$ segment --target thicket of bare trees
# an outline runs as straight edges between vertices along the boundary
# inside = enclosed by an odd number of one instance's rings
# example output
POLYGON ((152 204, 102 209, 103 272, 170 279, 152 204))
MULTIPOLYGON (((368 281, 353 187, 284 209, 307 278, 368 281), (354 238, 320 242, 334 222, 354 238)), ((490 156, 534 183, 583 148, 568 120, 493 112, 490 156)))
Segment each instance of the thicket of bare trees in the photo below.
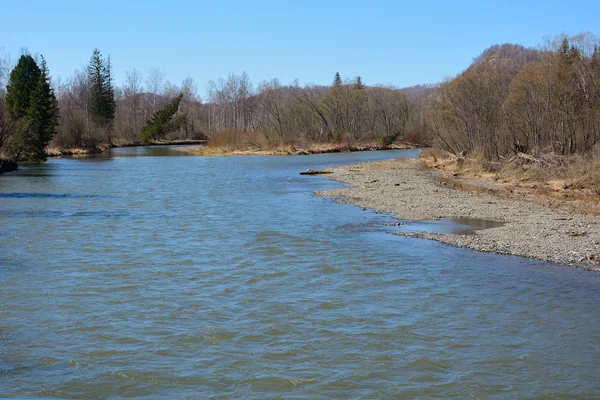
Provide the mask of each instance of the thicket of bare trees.
POLYGON ((461 75, 442 84, 431 99, 427 115, 430 131, 436 144, 454 153, 480 151, 490 160, 497 160, 512 153, 521 152, 534 154, 553 153, 562 155, 581 154, 588 152, 600 141, 600 41, 590 33, 569 37, 561 36, 549 42, 539 49, 533 50, 514 45, 494 46, 485 52, 461 75))
POLYGON ((372 87, 365 86, 359 77, 352 81, 342 82, 338 75, 332 86, 306 85, 302 87, 296 82, 290 85, 283 85, 276 79, 259 83, 255 91, 246 74, 240 76, 232 75, 217 82, 211 81, 208 86, 208 135, 216 135, 223 131, 258 131, 271 143, 291 143, 380 140, 387 138, 388 143, 399 137, 416 141, 422 139, 423 133, 422 125, 411 117, 411 111, 418 107, 411 106, 409 98, 404 91, 389 87, 376 86, 372 87))
MULTIPOLYGON (((343 82, 338 73, 332 86, 306 85, 302 87, 296 82, 284 86, 276 79, 253 84, 246 73, 234 74, 208 83, 206 90, 206 103, 202 103, 197 87, 192 78, 186 78, 179 86, 171 84, 162 70, 153 67, 146 75, 135 69, 126 72, 121 86, 109 86, 115 97, 114 119, 108 124, 93 123, 95 90, 90 75, 96 69, 82 68, 66 79, 54 79, 54 84, 60 110, 59 127, 51 145, 59 148, 94 147, 101 145, 139 142, 142 128, 153 115, 181 93, 182 97, 177 117, 184 121, 178 130, 169 134, 165 139, 199 139, 210 137, 229 136, 234 143, 237 137, 253 137, 265 145, 298 144, 325 142, 384 140, 387 144, 399 137, 415 141, 423 140, 424 128, 422 114, 423 95, 411 100, 415 95, 390 87, 364 85, 360 77, 343 82), (411 116, 416 109, 420 116, 419 121, 411 116)), ((0 102, 4 100, 3 89, 13 63, 8 57, 0 57, 0 102)), ((0 114, 0 136, 5 132, 0 114)))
POLYGON ((56 91, 61 113, 59 131, 51 144, 58 147, 93 147, 111 142, 118 144, 139 142, 142 128, 155 112, 163 107, 182 92, 183 98, 179 109, 185 121, 179 130, 171 133, 167 139, 190 139, 205 138, 202 123, 205 118, 201 101, 192 78, 186 78, 180 88, 165 80, 164 73, 156 68, 149 70, 147 79, 137 70, 127 71, 122 86, 114 88, 116 104, 114 124, 111 131, 96 129, 88 123, 90 112, 90 88, 87 70, 77 71, 72 77, 57 83, 56 91), (108 133, 113 134, 109 139, 108 133))
MULTIPOLYGON (((115 118, 110 131, 96 129, 89 123, 91 98, 89 72, 85 67, 68 78, 53 80, 60 108, 60 126, 52 145, 60 147, 90 147, 111 141, 117 144, 139 141, 142 128, 155 112, 182 93, 177 119, 183 121, 179 129, 168 134, 167 139, 191 139, 228 137, 232 145, 239 138, 247 138, 271 145, 337 142, 382 141, 385 145, 397 139, 440 146, 454 153, 481 151, 490 160, 496 160, 515 152, 537 153, 550 152, 565 155, 587 152, 600 142, 600 41, 590 33, 570 37, 559 37, 536 49, 528 49, 518 45, 495 45, 483 52, 468 69, 456 77, 440 84, 399 89, 391 87, 365 85, 360 77, 345 81, 337 74, 330 86, 283 84, 276 79, 253 84, 246 73, 231 75, 208 83, 204 104, 192 78, 187 78, 178 86, 170 83, 162 70, 153 67, 146 75, 135 69, 126 72, 122 86, 113 88, 116 101, 115 118)), ((0 51, 0 106, 3 101, 7 77, 14 63, 0 51)), ((7 131, 0 113, 0 141, 7 131)))

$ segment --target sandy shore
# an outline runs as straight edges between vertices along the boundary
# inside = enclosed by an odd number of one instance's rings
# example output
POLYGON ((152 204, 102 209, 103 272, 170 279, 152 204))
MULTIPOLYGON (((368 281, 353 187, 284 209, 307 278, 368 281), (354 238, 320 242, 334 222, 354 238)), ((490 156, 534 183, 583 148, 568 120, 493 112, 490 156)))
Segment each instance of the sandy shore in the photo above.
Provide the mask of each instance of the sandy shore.
POLYGON ((423 232, 404 232, 399 235, 436 240, 451 245, 481 251, 515 255, 562 263, 600 271, 600 217, 556 209, 531 201, 500 197, 488 194, 478 194, 449 188, 439 183, 440 173, 423 169, 418 159, 401 159, 341 166, 332 169, 329 178, 349 184, 347 188, 318 192, 317 196, 332 196, 338 201, 393 214, 401 220, 434 220, 450 218, 472 218, 505 222, 503 226, 477 231, 472 235, 443 234, 423 232))

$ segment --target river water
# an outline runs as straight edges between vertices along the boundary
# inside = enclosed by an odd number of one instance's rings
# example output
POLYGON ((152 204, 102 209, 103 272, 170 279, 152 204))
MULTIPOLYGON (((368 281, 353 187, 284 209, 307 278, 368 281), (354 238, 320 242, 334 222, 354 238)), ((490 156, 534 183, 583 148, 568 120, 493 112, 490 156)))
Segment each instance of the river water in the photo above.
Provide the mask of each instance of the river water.
POLYGON ((114 149, 111 154, 82 159, 53 159, 0 177, 0 397, 105 398, 248 398, 384 398, 592 398, 600 396, 600 274, 521 258, 479 253, 385 233, 390 217, 313 196, 312 192, 340 185, 323 177, 299 176, 298 171, 358 161, 414 156, 414 151, 372 152, 304 156, 184 157, 167 149, 114 149))

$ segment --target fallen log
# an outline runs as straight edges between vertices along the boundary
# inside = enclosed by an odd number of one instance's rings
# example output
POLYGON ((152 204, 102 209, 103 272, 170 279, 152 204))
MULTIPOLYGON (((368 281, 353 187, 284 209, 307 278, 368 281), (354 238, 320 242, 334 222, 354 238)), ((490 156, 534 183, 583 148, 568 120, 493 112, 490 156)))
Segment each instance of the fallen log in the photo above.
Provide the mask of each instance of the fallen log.
POLYGON ((333 172, 329 171, 325 171, 308 169, 299 173, 301 175, 319 175, 330 174, 333 172))
POLYGON ((516 157, 523 159, 530 162, 538 163, 543 165, 547 164, 547 162, 541 159, 536 158, 530 155, 520 152, 516 154, 516 157))

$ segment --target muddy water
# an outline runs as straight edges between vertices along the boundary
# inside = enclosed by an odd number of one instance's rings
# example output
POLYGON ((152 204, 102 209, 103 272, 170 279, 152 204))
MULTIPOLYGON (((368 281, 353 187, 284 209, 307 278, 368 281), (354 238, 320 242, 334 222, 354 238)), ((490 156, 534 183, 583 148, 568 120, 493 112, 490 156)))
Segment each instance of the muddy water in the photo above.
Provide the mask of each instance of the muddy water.
POLYGON ((147 153, 146 149, 119 149, 106 158, 57 159, 0 177, 0 397, 109 398, 428 398, 595 398, 600 392, 600 309, 600 274, 519 258, 477 253, 386 233, 389 217, 312 196, 312 192, 337 185, 322 177, 298 176, 299 171, 364 160, 415 155, 411 151, 276 157, 182 157, 147 153))

